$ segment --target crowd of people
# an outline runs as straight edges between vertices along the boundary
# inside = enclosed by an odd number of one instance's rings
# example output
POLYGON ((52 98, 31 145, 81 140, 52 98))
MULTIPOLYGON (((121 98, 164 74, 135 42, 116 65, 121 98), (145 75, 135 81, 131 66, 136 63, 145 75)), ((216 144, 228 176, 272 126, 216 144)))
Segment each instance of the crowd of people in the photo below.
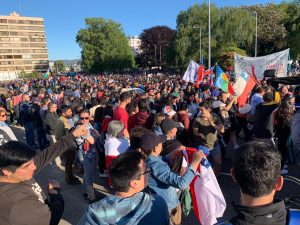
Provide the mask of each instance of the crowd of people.
POLYGON ((241 191, 241 203, 235 205, 237 216, 222 224, 288 224, 284 202, 274 200, 274 193, 280 190, 283 184, 282 176, 288 172, 287 164, 295 163, 300 166, 298 154, 300 150, 300 92, 298 87, 282 85, 279 90, 275 89, 265 79, 255 86, 245 105, 238 107, 238 98, 220 90, 204 78, 199 87, 184 82, 179 75, 166 74, 138 75, 120 75, 116 74, 67 77, 52 76, 42 79, 12 81, 0 84, 8 89, 7 93, 1 95, 0 116, 0 224, 57 224, 62 216, 64 205, 59 183, 51 179, 48 186, 48 199, 33 178, 34 174, 49 163, 65 168, 65 182, 69 185, 83 185, 83 196, 90 204, 78 224, 181 224, 182 209, 180 197, 198 174, 197 168, 205 157, 212 164, 216 178, 221 172, 223 159, 230 159, 233 163, 231 174, 241 191), (101 199, 97 198, 93 185, 97 176, 107 180, 108 187, 115 191, 114 195, 101 199), (24 126, 27 145, 19 143, 9 124, 24 126), (193 158, 190 162, 181 152, 188 148, 202 149, 193 153, 193 158), (82 183, 74 172, 74 168, 83 173, 82 183))

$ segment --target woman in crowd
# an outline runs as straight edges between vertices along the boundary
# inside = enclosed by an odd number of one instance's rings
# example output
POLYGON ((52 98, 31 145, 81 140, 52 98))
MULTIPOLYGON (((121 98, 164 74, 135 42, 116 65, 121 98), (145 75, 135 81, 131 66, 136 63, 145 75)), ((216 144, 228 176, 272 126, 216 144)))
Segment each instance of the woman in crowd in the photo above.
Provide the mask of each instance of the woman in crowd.
MULTIPOLYGON (((105 151, 106 169, 109 171, 110 166, 113 159, 117 157, 119 154, 123 153, 128 149, 129 145, 129 140, 124 137, 124 132, 123 134, 124 128, 124 124, 120 121, 114 120, 109 123, 104 147, 105 147, 105 151)), ((108 172, 109 181, 108 182, 110 187, 112 188, 112 182, 110 176, 108 172)))
POLYGON ((95 142, 96 138, 98 138, 99 134, 93 127, 89 122, 90 115, 88 110, 82 110, 79 114, 80 122, 85 126, 88 131, 87 135, 77 138, 76 142, 79 147, 79 153, 78 151, 79 160, 82 162, 84 170, 83 181, 84 193, 84 197, 88 199, 90 203, 96 202, 95 190, 94 192, 93 183, 95 178, 97 165, 98 161, 98 153, 96 149, 95 142))

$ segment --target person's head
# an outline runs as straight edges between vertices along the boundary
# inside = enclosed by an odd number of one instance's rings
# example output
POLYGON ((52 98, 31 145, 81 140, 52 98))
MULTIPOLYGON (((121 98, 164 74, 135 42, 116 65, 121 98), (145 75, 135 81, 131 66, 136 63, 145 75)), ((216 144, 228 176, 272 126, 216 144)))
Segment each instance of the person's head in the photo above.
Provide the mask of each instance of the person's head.
POLYGON ((164 119, 161 124, 161 128, 163 132, 166 136, 171 138, 175 138, 177 133, 177 127, 175 122, 171 119, 164 119))
POLYGON ((274 99, 274 92, 272 91, 267 91, 269 92, 265 92, 263 96, 263 98, 264 102, 268 103, 273 101, 274 99))
POLYGON ((22 97, 22 101, 25 102, 29 102, 30 100, 30 96, 27 94, 23 94, 22 97))
POLYGON ((154 118, 155 122, 154 120, 155 125, 156 125, 160 126, 162 121, 165 119, 165 114, 163 113, 158 113, 156 114, 155 115, 155 120, 154 118))
POLYGON ((258 88, 255 89, 255 93, 258 93, 262 95, 263 96, 265 92, 265 89, 260 85, 256 87, 258 88))
POLYGON ((71 106, 66 105, 62 105, 60 109, 61 115, 66 118, 69 119, 72 117, 72 111, 71 106))
POLYGON ((139 112, 147 112, 149 109, 149 101, 146 99, 140 99, 138 102, 138 106, 139 112))
POLYGON ((124 125, 121 121, 115 120, 114 120, 110 122, 108 126, 107 133, 110 137, 119 138, 123 136, 124 134, 123 135, 124 129, 124 125))
POLYGON ((79 114, 79 118, 81 123, 84 124, 88 124, 89 122, 90 115, 89 110, 83 109, 79 114))
POLYGON ((33 159, 37 152, 29 147, 29 146, 21 142, 15 141, 11 141, 3 144, 0 148, 0 177, 5 177, 5 179, 13 182, 18 183, 23 181, 30 180, 33 176, 36 167, 34 163, 33 159))
POLYGON ((134 151, 130 152, 126 152, 120 155, 113 160, 109 170, 112 179, 112 183, 116 192, 123 192, 132 195, 136 193, 141 192, 148 184, 148 174, 150 171, 146 169, 145 156, 141 152, 134 151))
POLYGON ((188 106, 187 102, 184 101, 180 103, 179 108, 180 111, 187 111, 188 107, 188 106))
POLYGON ((80 115, 79 114, 83 109, 83 107, 81 106, 76 106, 74 110, 74 112, 76 115, 80 115))
POLYGON ((123 92, 122 94, 121 92, 120 99, 121 103, 124 103, 126 105, 130 103, 131 101, 131 96, 129 92, 123 92))
POLYGON ((280 92, 282 95, 283 96, 289 92, 288 89, 289 88, 285 85, 282 85, 280 89, 280 92))
POLYGON ((147 155, 152 155, 159 156, 162 151, 162 143, 164 143, 164 140, 160 137, 155 134, 156 133, 151 132, 147 132, 142 136, 140 146, 143 152, 147 155))
POLYGON ((7 111, 4 109, 0 109, 0 122, 5 122, 7 119, 7 111))
POLYGON ((252 198, 257 198, 264 197, 268 196, 273 198, 276 191, 279 191, 282 187, 283 183, 283 179, 280 175, 281 167, 281 156, 280 152, 264 142, 253 141, 240 146, 239 148, 235 153, 233 167, 231 171, 233 178, 239 186, 243 197, 243 195, 252 198))
POLYGON ((189 104, 190 103, 194 102, 195 98, 195 94, 194 93, 190 93, 192 94, 189 94, 188 99, 189 104))
POLYGON ((229 93, 225 92, 221 92, 219 98, 221 101, 225 103, 225 101, 226 103, 229 98, 229 93))
POLYGON ((41 100, 41 104, 44 106, 48 106, 48 103, 51 102, 50 98, 48 97, 43 97, 41 100))
POLYGON ((199 104, 199 108, 201 115, 199 116, 203 117, 207 117, 210 112, 211 112, 213 107, 212 106, 212 101, 211 99, 207 99, 205 100, 199 104))
POLYGON ((151 132, 147 129, 142 127, 136 127, 130 130, 130 145, 132 149, 136 150, 140 150, 141 146, 140 148, 141 139, 144 134, 148 132, 151 132))
POLYGON ((284 120, 289 122, 291 121, 294 114, 295 106, 291 103, 288 101, 283 101, 280 105, 278 110, 279 114, 279 118, 280 117, 284 120))
POLYGON ((57 104, 53 102, 49 102, 48 105, 48 109, 51 113, 55 113, 57 110, 57 104))

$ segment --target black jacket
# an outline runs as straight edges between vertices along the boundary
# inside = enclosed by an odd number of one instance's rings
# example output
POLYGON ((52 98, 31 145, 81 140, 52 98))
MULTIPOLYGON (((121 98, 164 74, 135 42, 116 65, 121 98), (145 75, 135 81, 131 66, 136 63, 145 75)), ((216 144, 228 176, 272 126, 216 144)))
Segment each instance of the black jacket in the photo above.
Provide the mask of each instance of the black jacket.
POLYGON ((47 109, 44 121, 44 123, 46 130, 47 134, 54 135, 55 135, 55 128, 59 118, 58 119, 58 115, 55 113, 56 114, 49 112, 47 109))
POLYGON ((272 204, 259 207, 249 207, 238 205, 233 204, 233 206, 238 215, 232 218, 230 221, 233 225, 286 225, 286 222, 287 212, 283 201, 276 200, 275 199, 273 204, 272 204))
MULTIPOLYGON (((46 196, 34 178, 33 179, 18 183, 0 183, 0 225, 19 225, 23 224, 38 225, 54 225, 58 224, 62 216, 64 208, 64 201, 61 194, 50 194, 50 200, 46 201, 46 196)), ((75 137, 70 133, 58 141, 35 156, 34 161, 37 168, 35 174, 39 172, 42 168, 48 164, 58 156, 68 149, 70 145, 73 145, 75 137)))

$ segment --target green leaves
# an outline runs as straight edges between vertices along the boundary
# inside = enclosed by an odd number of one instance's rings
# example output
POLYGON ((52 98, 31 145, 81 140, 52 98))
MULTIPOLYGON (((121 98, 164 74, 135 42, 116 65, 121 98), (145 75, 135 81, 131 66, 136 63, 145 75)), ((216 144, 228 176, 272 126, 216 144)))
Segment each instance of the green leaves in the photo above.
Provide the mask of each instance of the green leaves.
POLYGON ((80 30, 76 37, 76 41, 82 49, 82 62, 83 68, 89 72, 95 73, 102 72, 119 72, 124 70, 134 68, 134 58, 130 48, 128 44, 128 39, 125 35, 122 29, 121 25, 111 20, 106 20, 102 18, 88 18, 85 20, 86 24, 86 28, 80 30))

